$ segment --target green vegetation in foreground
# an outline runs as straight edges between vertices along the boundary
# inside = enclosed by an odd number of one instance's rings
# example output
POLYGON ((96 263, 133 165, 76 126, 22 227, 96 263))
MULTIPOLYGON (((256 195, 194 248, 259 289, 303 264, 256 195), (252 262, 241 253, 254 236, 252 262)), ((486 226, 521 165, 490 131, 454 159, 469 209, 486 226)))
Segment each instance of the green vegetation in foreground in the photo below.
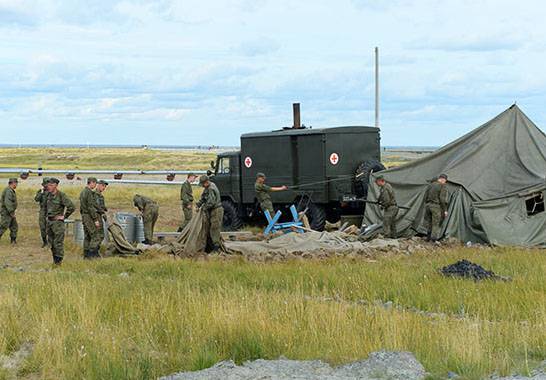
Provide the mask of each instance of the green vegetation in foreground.
POLYGON ((14 167, 37 168, 40 164, 43 168, 56 169, 66 169, 70 168, 83 169, 153 169, 157 170, 164 169, 184 169, 205 170, 210 167, 210 161, 215 158, 215 153, 175 150, 160 150, 129 148, 94 148, 90 149, 80 148, 0 148, 0 167, 14 167))
POLYGON ((546 356, 546 295, 544 279, 546 257, 541 251, 512 249, 478 250, 462 248, 457 250, 380 259, 374 262, 344 260, 320 262, 309 261, 266 264, 231 262, 175 260, 171 258, 105 259, 97 262, 69 261, 60 269, 51 271, 0 272, 0 354, 11 354, 25 342, 34 343, 34 351, 19 371, 19 376, 36 375, 46 379, 112 379, 116 378, 147 379, 182 370, 198 370, 230 357, 239 363, 248 359, 285 357, 296 359, 323 359, 335 364, 361 359, 377 349, 413 351, 434 378, 445 377, 448 371, 457 372, 467 379, 479 379, 496 371, 502 374, 517 371, 524 373, 546 356), (436 269, 464 257, 481 264, 501 274, 513 277, 513 282, 477 282, 442 278, 436 269), (376 302, 392 301, 395 307, 387 308, 376 302), (443 314, 426 315, 416 310, 443 314))

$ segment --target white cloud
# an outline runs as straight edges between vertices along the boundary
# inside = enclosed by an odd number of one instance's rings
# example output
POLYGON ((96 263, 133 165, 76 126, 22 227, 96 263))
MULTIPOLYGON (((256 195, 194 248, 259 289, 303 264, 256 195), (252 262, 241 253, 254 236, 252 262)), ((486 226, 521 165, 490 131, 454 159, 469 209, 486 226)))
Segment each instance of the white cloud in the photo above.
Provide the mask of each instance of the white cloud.
MULTIPOLYGON (((193 137, 192 143, 237 143, 240 132, 275 129, 291 123, 290 103, 302 101, 303 119, 307 125, 370 124, 373 119, 373 46, 381 46, 382 141, 388 145, 431 145, 444 143, 506 108, 515 100, 540 124, 546 124, 544 63, 546 52, 543 40, 546 28, 542 20, 546 4, 531 0, 519 8, 507 0, 462 1, 406 0, 383 2, 360 0, 321 1, 221 0, 215 2, 162 0, 152 2, 121 0, 74 1, 50 0, 0 0, 0 108, 3 126, 17 125, 20 133, 5 134, 14 141, 48 131, 74 127, 81 134, 89 126, 108 125, 109 141, 125 140, 134 124, 140 126, 139 137, 144 141, 164 138, 170 140, 174 125, 181 135, 193 137), (163 127, 169 132, 163 135, 156 133, 163 127)), ((80 135, 66 132, 66 136, 76 139, 80 135)))

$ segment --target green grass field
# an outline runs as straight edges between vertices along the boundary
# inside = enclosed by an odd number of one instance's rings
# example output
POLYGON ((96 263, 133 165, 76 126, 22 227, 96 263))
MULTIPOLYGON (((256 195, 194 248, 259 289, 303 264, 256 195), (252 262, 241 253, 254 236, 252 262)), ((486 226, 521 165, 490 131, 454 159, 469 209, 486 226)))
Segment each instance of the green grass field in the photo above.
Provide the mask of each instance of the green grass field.
MULTIPOLYGON (((58 269, 51 269, 49 251, 41 249, 36 222, 37 209, 32 199, 35 189, 29 182, 22 182, 18 190, 20 234, 18 247, 11 247, 5 235, 0 241, 0 269, 5 262, 10 267, 0 270, 0 379, 152 379, 178 371, 206 368, 223 359, 243 360, 262 358, 324 359, 334 365, 364 358, 371 352, 382 349, 411 351, 423 363, 433 379, 445 378, 449 370, 458 373, 465 379, 481 379, 493 373, 526 373, 546 357, 546 256, 542 250, 461 248, 358 260, 343 259, 324 261, 312 260, 259 264, 235 260, 226 261, 177 259, 153 253, 131 259, 109 258, 89 263, 82 260, 80 249, 67 238, 65 263, 58 269), (436 269, 465 257, 514 280, 507 282, 477 282, 443 278, 436 269), (32 351, 16 368, 2 368, 2 356, 8 357, 30 343, 32 351)), ((151 196, 160 202, 159 230, 174 231, 179 223, 180 213, 177 187, 110 187, 105 196, 111 210, 134 211, 130 198, 136 192, 151 196)), ((65 191, 75 199, 81 186, 65 186, 65 191)))

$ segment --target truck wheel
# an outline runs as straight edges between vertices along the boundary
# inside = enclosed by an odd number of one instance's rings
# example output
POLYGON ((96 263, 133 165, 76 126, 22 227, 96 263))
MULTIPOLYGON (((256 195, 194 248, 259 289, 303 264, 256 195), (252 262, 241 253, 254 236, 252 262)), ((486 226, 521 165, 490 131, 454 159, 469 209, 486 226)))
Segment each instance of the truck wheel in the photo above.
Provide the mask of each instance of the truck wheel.
POLYGON ((371 173, 379 172, 380 171, 385 170, 385 168, 379 161, 375 160, 367 160, 359 165, 355 172, 355 177, 359 176, 355 180, 355 191, 356 195, 360 198, 366 198, 368 191, 369 180, 371 173))
POLYGON ((232 201, 228 200, 223 200, 222 205, 224 209, 223 224, 223 231, 236 231, 242 227, 242 221, 236 206, 232 201))
MULTIPOLYGON (((306 215, 309 221, 311 228, 316 231, 323 231, 325 226, 326 220, 326 213, 323 207, 312 202, 307 203, 307 210, 306 215)), ((304 210, 299 210, 302 211, 304 210)))

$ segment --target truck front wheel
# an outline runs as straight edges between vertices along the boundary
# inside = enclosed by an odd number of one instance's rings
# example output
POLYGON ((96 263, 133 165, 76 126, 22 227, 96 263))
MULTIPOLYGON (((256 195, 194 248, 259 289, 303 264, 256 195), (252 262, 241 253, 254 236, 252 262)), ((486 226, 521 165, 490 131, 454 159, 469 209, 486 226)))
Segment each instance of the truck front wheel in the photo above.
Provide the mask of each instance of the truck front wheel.
POLYGON ((223 200, 222 205, 224 210, 223 223, 223 231, 234 231, 239 230, 242 226, 242 220, 238 212, 236 205, 230 200, 223 200))

